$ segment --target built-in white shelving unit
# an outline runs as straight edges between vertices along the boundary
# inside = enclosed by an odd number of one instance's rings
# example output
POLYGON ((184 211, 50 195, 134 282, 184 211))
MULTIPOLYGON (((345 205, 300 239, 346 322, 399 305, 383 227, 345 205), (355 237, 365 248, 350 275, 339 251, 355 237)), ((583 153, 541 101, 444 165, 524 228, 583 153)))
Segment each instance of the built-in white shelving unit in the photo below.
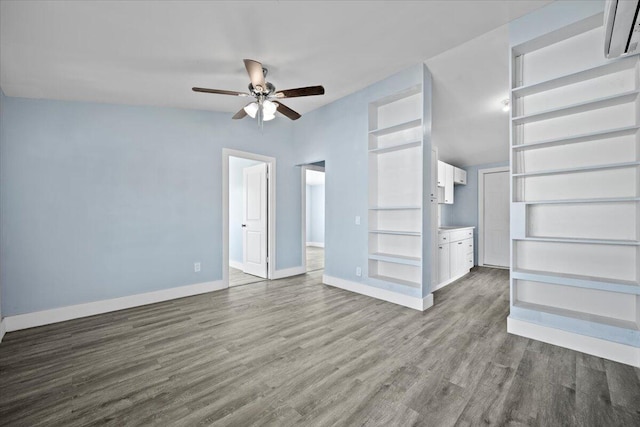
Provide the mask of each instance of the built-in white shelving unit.
POLYGON ((369 104, 369 267, 368 272, 369 278, 380 281, 413 288, 421 287, 422 279, 422 209, 423 146, 422 108, 423 102, 422 85, 417 85, 369 104))
POLYGON ((597 27, 598 20, 589 18, 565 31, 560 31, 512 48, 511 132, 512 220, 511 319, 613 342, 631 348, 640 347, 640 56, 607 61, 602 54, 603 27, 597 27))

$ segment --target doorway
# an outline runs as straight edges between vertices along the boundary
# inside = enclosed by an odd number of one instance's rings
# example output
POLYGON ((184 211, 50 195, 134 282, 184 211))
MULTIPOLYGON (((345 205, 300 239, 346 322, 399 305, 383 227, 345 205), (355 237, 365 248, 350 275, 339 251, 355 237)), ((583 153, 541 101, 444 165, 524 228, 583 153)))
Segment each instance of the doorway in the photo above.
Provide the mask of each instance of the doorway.
POLYGON ((479 260, 478 265, 483 266, 501 268, 509 268, 510 264, 510 202, 509 167, 501 167, 500 168, 482 169, 478 171, 479 217, 479 240, 478 254, 479 260))
POLYGON ((303 256, 305 263, 305 268, 307 272, 323 270, 325 263, 325 174, 324 161, 304 166, 302 172, 303 180, 302 184, 303 190, 303 196, 302 200, 303 206, 303 256))
POLYGON ((274 227, 275 219, 274 193, 275 189, 275 159, 254 154, 225 149, 223 153, 223 225, 223 279, 230 287, 265 281, 273 276, 275 245, 274 227))

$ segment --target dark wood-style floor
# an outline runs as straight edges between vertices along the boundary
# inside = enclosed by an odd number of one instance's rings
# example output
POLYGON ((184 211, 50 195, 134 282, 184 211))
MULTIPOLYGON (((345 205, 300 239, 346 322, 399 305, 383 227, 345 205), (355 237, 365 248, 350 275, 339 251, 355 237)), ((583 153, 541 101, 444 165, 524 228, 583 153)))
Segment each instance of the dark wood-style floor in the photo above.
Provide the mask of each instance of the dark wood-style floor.
POLYGON ((435 293, 436 306, 423 313, 320 284, 322 271, 287 279, 244 286, 193 297, 7 334, 0 347, 0 424, 27 426, 132 425, 327 426, 331 425, 422 426, 476 425, 605 426, 640 426, 640 370, 576 352, 507 334, 508 294, 507 271, 475 268, 466 278, 435 293))

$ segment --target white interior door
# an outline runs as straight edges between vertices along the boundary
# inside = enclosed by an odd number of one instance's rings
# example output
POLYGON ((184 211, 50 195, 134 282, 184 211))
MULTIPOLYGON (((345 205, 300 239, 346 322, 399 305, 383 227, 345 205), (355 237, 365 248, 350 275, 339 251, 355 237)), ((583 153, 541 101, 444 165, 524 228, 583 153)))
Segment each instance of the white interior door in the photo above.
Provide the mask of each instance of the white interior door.
POLYGON ((267 277, 267 181, 267 163, 257 165, 243 169, 243 272, 264 278, 267 277))
POLYGON ((499 172, 485 173, 483 181, 483 230, 484 236, 483 243, 484 265, 503 267, 509 267, 510 222, 509 219, 509 171, 499 172))

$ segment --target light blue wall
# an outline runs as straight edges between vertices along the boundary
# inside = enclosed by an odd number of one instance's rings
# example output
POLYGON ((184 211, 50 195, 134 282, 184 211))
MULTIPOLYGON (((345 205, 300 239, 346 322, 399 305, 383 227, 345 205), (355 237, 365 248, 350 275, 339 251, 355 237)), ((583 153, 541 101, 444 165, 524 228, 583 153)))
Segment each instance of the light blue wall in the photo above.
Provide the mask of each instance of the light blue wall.
MULTIPOLYGON (((297 121, 293 130, 296 153, 296 163, 301 164, 311 163, 323 158, 326 162, 325 169, 326 208, 325 213, 325 274, 352 281, 367 284, 368 267, 367 253, 368 203, 368 104, 377 99, 393 94, 422 82, 423 76, 423 65, 419 64, 307 114, 297 121), (355 273, 358 266, 362 268, 364 274, 359 278, 355 273), (355 225, 355 216, 361 216, 361 225, 355 225)), ((402 287, 384 286, 388 289, 399 292, 408 292, 402 287)))
POLYGON ((263 162, 261 162, 232 156, 229 159, 229 260, 239 263, 243 263, 243 233, 242 229, 243 209, 243 169, 263 162))
MULTIPOLYGON (((0 88, 0 147, 4 145, 4 128, 3 123, 5 96, 2 90, 0 88)), ((2 320, 3 316, 2 306, 3 284, 1 277, 0 278, 0 320, 2 320)), ((0 237, 4 231, 2 227, 2 195, 0 191, 0 237)), ((3 268, 2 254, 2 250, 0 246, 0 273, 3 268)), ((0 163, 0 188, 1 186, 2 179, 1 166, 1 161, 0 163)))
POLYGON ((307 235, 307 242, 324 243, 325 225, 325 185, 320 184, 318 185, 307 186, 307 218, 308 222, 307 235))
POLYGON ((443 226, 474 226, 474 261, 476 266, 478 261, 478 219, 479 215, 478 208, 478 170, 497 167, 509 166, 509 161, 501 162, 470 166, 463 169, 467 172, 467 185, 455 185, 454 190, 454 205, 442 205, 441 218, 441 222, 443 226))
POLYGON ((229 114, 190 110, 27 99, 4 97, 2 101, 3 135, 0 147, 0 248, 1 254, 2 314, 13 315, 222 279, 222 199, 221 176, 222 147, 226 147, 277 157, 277 238, 276 269, 301 266, 300 170, 295 165, 292 143, 292 123, 283 119, 267 123, 262 132, 252 122, 231 120, 229 114), (202 262, 202 271, 194 274, 193 265, 197 261, 202 262))

